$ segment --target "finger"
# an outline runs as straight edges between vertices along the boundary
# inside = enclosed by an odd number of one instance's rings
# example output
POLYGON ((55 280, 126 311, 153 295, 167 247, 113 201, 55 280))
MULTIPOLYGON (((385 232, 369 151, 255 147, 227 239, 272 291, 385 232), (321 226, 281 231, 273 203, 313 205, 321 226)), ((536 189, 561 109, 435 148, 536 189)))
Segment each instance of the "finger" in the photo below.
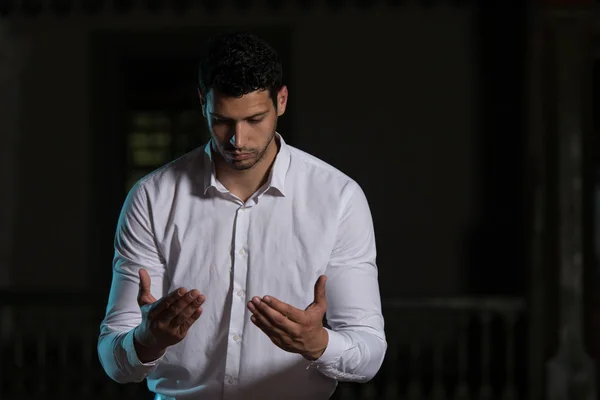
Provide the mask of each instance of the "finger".
POLYGON ((268 336, 271 338, 276 337, 282 340, 285 336, 290 336, 281 329, 277 327, 272 325, 268 319, 261 313, 257 312, 251 316, 251 321, 268 336))
POLYGON ((199 307, 203 304, 204 300, 203 296, 198 296, 185 307, 177 316, 172 319, 170 324, 172 327, 183 326, 187 324, 199 307))
POLYGON ((140 284, 140 291, 145 292, 150 292, 151 283, 151 279, 148 273, 144 268, 140 268, 139 270, 140 284))
POLYGON ((195 289, 182 296, 169 307, 160 313, 156 318, 159 321, 166 324, 170 324, 172 320, 178 316, 188 305, 196 300, 196 298, 200 296, 200 294, 198 290, 195 289))
POLYGON ((138 295, 137 299, 140 306, 147 304, 150 304, 156 301, 152 295, 150 290, 151 286, 151 280, 149 275, 147 271, 143 268, 141 268, 138 273, 140 278, 138 295))
POLYGON ((325 306, 325 308, 327 303, 326 296, 326 282, 327 278, 325 275, 321 275, 315 284, 314 289, 314 303, 320 305, 325 306))
POLYGON ((187 334, 187 332, 192 325, 198 320, 202 313, 202 307, 196 307, 194 311, 190 317, 181 325, 180 324, 178 328, 182 334, 187 334))
POLYGON ((149 319, 155 319, 163 312, 167 309, 179 299, 187 293, 187 290, 184 288, 180 288, 173 291, 166 296, 162 298, 158 301, 154 303, 149 313, 149 319))
POLYGON ((190 318, 190 319, 192 322, 192 323, 196 321, 201 315, 203 311, 202 307, 198 307, 195 312, 194 312, 190 318))
POLYGON ((140 307, 150 306, 156 302, 156 299, 150 294, 148 295, 140 296, 139 295, 137 300, 140 307))
POLYGON ((303 323, 305 319, 305 315, 304 311, 296 308, 274 297, 270 296, 265 296, 262 300, 266 305, 282 314, 282 315, 287 317, 290 320, 297 323, 303 323))
POLYGON ((296 330, 296 323, 292 321, 280 312, 270 307, 266 302, 262 301, 261 302, 256 296, 249 305, 249 308, 254 308, 253 312, 255 316, 264 318, 271 326, 278 328, 290 333, 296 330))

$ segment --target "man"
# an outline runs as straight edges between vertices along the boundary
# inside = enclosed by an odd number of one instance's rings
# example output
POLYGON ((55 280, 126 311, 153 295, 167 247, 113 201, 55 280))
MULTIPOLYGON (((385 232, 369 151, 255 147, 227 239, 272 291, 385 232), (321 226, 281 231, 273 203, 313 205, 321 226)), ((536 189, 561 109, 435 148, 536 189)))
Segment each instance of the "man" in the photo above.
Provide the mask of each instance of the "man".
POLYGON ((282 84, 282 69, 276 52, 266 43, 249 33, 222 34, 212 39, 199 66, 199 99, 212 138, 208 144, 153 172, 136 184, 125 201, 116 233, 112 284, 106 316, 101 326, 98 349, 101 362, 108 375, 117 382, 140 382, 145 378, 158 399, 328 399, 339 381, 367 382, 381 367, 387 346, 378 287, 374 233, 368 202, 358 184, 335 168, 291 146, 276 131, 277 119, 285 112, 289 89, 282 84))

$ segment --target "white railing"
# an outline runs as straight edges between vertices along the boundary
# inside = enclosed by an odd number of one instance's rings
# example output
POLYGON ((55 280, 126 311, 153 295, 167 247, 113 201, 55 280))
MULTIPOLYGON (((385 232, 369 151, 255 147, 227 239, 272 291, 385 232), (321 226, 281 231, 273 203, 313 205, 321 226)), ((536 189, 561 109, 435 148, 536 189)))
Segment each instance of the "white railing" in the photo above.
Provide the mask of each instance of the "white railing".
MULTIPOLYGON (((383 302, 388 348, 385 361, 378 375, 368 384, 341 383, 333 398, 339 400, 392 399, 471 400, 509 400, 525 398, 527 386, 526 375, 527 361, 524 346, 526 335, 525 302, 519 299, 449 298, 445 299, 400 300, 383 302)), ((56 302, 53 296, 33 295, 36 300, 14 301, 13 297, 4 297, 0 307, 0 398, 8 400, 29 398, 92 399, 150 399, 145 384, 118 385, 106 377, 98 362, 96 351, 98 328, 103 312, 103 305, 82 303, 80 296, 63 296, 56 302)))

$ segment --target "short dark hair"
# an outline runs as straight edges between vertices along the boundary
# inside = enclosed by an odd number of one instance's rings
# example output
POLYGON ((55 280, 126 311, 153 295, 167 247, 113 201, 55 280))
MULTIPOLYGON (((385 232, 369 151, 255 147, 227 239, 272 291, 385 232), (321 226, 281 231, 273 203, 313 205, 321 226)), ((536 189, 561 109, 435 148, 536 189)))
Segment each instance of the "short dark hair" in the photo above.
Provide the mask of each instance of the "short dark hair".
POLYGON ((201 58, 199 69, 199 83, 200 91, 205 95, 212 89, 232 97, 240 97, 245 94, 258 90, 268 90, 271 98, 276 106, 277 94, 282 86, 282 66, 280 58, 275 49, 262 39, 248 32, 221 33, 213 37, 208 41, 205 52, 201 58))

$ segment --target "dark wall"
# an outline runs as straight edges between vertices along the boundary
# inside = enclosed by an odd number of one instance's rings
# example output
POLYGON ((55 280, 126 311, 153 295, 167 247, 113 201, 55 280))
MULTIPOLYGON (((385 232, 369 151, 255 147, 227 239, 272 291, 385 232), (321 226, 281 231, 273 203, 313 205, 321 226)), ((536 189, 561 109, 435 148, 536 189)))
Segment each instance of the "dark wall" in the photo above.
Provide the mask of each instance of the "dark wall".
MULTIPOLYGON (((521 62, 522 13, 505 8, 496 22, 490 11, 445 2, 427 7, 406 2, 399 6, 359 13, 352 10, 282 13, 277 19, 261 10, 227 14, 154 15, 143 12, 61 20, 50 17, 15 20, 16 29, 29 47, 28 63, 23 72, 22 118, 19 156, 18 228, 15 240, 14 265, 9 284, 14 287, 75 288, 105 292, 114 226, 123 194, 112 179, 119 166, 119 139, 124 125, 117 112, 123 105, 117 48, 108 44, 98 53, 92 44, 99 32, 131 37, 153 30, 215 30, 224 25, 267 29, 274 26, 289 31, 291 69, 287 81, 290 91, 290 113, 283 117, 293 144, 327 161, 359 181, 369 198, 377 235, 382 292, 387 296, 443 296, 478 291, 511 293, 522 290, 522 215, 519 207, 523 199, 519 173, 523 130, 521 62), (515 22, 515 29, 505 29, 506 21, 515 22)), ((161 54, 178 47, 154 36, 146 45, 161 54)))

